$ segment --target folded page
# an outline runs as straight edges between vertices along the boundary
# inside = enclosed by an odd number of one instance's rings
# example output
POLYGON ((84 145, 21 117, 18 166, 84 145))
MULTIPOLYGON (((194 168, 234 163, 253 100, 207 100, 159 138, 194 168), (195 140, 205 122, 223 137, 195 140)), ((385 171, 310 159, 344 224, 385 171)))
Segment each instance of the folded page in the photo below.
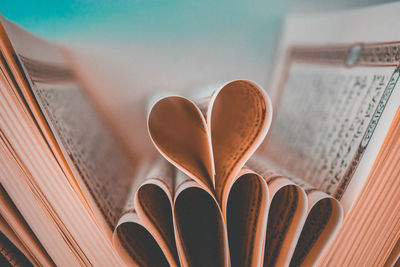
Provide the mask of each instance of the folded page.
POLYGON ((178 171, 175 189, 174 219, 175 235, 180 259, 183 266, 229 266, 229 257, 228 240, 223 216, 216 199, 190 178, 181 172, 178 171))
POLYGON ((265 180, 261 176, 246 168, 242 168, 228 195, 226 219, 227 230, 228 232, 231 266, 261 266, 264 253, 265 234, 267 225, 269 194, 265 180))
POLYGON ((271 122, 272 114, 272 107, 268 97, 260 87, 250 81, 238 80, 229 83, 215 91, 212 96, 193 102, 186 98, 173 96, 162 98, 152 106, 148 118, 148 128, 151 139, 160 153, 190 177, 205 187, 210 191, 214 191, 216 199, 221 206, 224 214, 229 190, 242 167, 246 161, 257 148, 264 138, 271 122))
POLYGON ((266 179, 271 196, 271 200, 269 210, 266 240, 264 263, 270 266, 290 265, 297 266, 301 265, 308 266, 317 263, 323 253, 328 247, 339 227, 343 218, 343 210, 340 202, 323 192, 317 190, 305 181, 284 170, 279 169, 278 167, 264 158, 256 157, 250 160, 247 165, 258 171, 266 179))
POLYGON ((170 163, 163 159, 159 159, 152 164, 148 174, 146 175, 146 179, 136 191, 135 195, 134 204, 135 209, 143 223, 155 239, 166 257, 170 266, 180 266, 175 239, 173 220, 173 206, 175 186, 175 172, 174 168, 170 163))

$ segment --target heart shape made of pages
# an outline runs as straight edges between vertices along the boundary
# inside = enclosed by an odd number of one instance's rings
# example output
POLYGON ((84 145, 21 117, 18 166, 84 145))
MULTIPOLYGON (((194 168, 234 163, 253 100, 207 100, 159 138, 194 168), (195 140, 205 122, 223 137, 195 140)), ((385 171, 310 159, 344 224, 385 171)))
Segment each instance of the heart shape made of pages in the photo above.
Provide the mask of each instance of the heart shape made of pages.
POLYGON ((264 91, 254 83, 246 80, 238 80, 229 83, 213 93, 210 97, 199 100, 195 103, 186 98, 179 96, 169 96, 161 98, 152 106, 148 118, 148 130, 153 143, 161 154, 178 168, 208 190, 215 193, 216 199, 221 203, 241 168, 258 147, 265 137, 270 126, 272 118, 272 107, 270 99, 264 91))

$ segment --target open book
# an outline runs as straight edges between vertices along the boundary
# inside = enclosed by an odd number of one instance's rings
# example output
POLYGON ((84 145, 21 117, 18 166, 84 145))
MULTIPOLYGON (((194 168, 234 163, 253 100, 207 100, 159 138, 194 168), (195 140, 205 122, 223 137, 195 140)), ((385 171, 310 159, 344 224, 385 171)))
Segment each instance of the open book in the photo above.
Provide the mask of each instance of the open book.
POLYGON ((160 88, 147 89, 131 86, 134 97, 111 82, 113 73, 105 73, 77 51, 50 43, 34 36, 2 17, 0 29, 1 70, 0 77, 0 263, 15 265, 182 266, 379 266, 396 264, 400 253, 400 153, 400 86, 399 80, 400 42, 400 23, 394 21, 390 28, 382 21, 364 28, 371 14, 390 14, 396 18, 400 5, 395 4, 342 13, 291 17, 287 21, 274 65, 274 73, 266 92, 258 85, 248 80, 236 80, 195 92, 181 90, 173 95, 160 88))

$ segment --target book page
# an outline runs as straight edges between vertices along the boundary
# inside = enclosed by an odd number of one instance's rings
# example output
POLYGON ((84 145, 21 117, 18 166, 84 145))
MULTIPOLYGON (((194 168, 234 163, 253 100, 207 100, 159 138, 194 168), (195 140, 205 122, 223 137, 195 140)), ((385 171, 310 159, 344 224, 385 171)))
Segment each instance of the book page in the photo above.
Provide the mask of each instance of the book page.
POLYGON ((292 172, 290 163, 293 159, 283 160, 284 156, 295 151, 300 162, 292 167, 300 173, 308 176, 307 180, 339 199, 346 211, 350 210, 362 189, 388 132, 400 102, 398 75, 395 70, 400 60, 399 38, 393 33, 398 32, 399 24, 395 18, 398 11, 398 5, 392 4, 351 11, 327 12, 320 14, 291 14, 286 20, 277 51, 270 83, 269 92, 273 99, 275 117, 271 130, 271 137, 262 148, 278 162, 281 158, 284 169, 288 167, 292 172), (277 129, 293 128, 298 131, 291 130, 286 136, 295 137, 294 141, 287 139, 284 143, 277 133, 284 134, 277 129), (381 76, 383 84, 371 89, 371 93, 375 90, 376 95, 365 95, 374 80, 381 76), (335 78, 348 79, 355 79, 357 75, 361 84, 344 80, 339 84, 335 78), (279 112, 283 112, 281 118, 290 116, 285 127, 283 120, 278 120, 279 112), (319 148, 318 156, 311 155, 321 141, 325 144, 319 148), (290 105, 282 105, 288 95, 292 95, 290 105), (328 132, 334 130, 327 142, 318 138, 328 138, 328 132), (282 155, 273 155, 282 145, 282 155), (288 126, 300 117, 301 121, 292 126, 288 126), (383 21, 378 14, 386 16, 383 21), (341 108, 345 111, 344 115, 340 114, 341 108), (312 94, 316 97, 306 99, 312 94), (350 86, 356 91, 351 93, 350 86), (373 23, 365 23, 370 21, 374 17, 373 23), (321 130, 317 127, 329 127, 321 130), (286 89, 292 93, 285 93, 286 89), (294 117, 288 115, 290 111, 294 117))
POLYGON ((174 208, 173 212, 175 238, 182 266, 229 266, 229 254, 228 239, 224 219, 220 208, 214 196, 182 172, 177 171, 175 186, 174 208))
POLYGON ((135 192, 134 201, 134 209, 143 223, 158 243, 166 258, 170 266, 179 266, 179 259, 174 235, 173 216, 173 203, 175 187, 175 169, 169 162, 164 159, 158 159, 158 160, 151 162, 150 168, 144 177, 146 178, 135 192))
POLYGON ((246 165, 261 174, 267 183, 271 198, 269 205, 268 221, 265 244, 264 261, 264 265, 271 266, 286 266, 290 264, 292 266, 312 266, 318 261, 322 254, 328 247, 338 229, 341 224, 343 217, 343 210, 340 202, 325 193, 319 191, 311 185, 302 179, 278 167, 264 158, 254 156, 246 165))
POLYGON ((261 266, 263 257, 265 240, 265 234, 267 226, 267 220, 269 205, 269 193, 267 185, 264 179, 260 176, 247 168, 243 168, 240 172, 236 180, 229 191, 226 212, 226 222, 229 242, 229 246, 231 262, 231 266, 261 266))
POLYGON ((0 183, 0 229, 7 238, 19 249, 25 254, 32 263, 43 264, 50 266, 54 265, 54 264, 44 248, 31 229, 14 204, 0 183), (6 232, 10 232, 12 236, 14 235, 17 242, 13 240, 6 232), (19 244, 18 246, 17 241, 19 244))
POLYGON ((119 148, 117 143, 110 134, 106 127, 98 117, 90 103, 80 88, 72 86, 67 86, 40 84, 36 89, 36 93, 41 102, 42 108, 49 119, 56 135, 57 134, 70 161, 77 170, 77 174, 82 178, 97 201, 100 209, 111 227, 115 225, 117 219, 120 214, 125 203, 129 187, 132 182, 134 172, 133 165, 119 148))
POLYGON ((214 170, 211 143, 209 139, 206 122, 199 109, 189 100, 183 97, 177 96, 168 96, 160 99, 151 105, 148 117, 148 128, 149 134, 156 147, 158 148, 161 154, 176 166, 191 175, 194 180, 206 188, 212 189, 215 183, 213 174, 214 170))
POLYGON ((64 57, 61 49, 57 46, 44 41, 26 32, 1 16, 2 30, 2 51, 20 90, 36 121, 53 152, 66 174, 71 168, 74 177, 83 191, 84 198, 88 200, 98 220, 105 221, 105 226, 112 230, 115 225, 123 207, 134 175, 134 162, 120 146, 96 111, 81 85, 75 78, 64 57))
POLYGON ((354 165, 361 155, 360 154, 365 147, 363 139, 366 132, 394 70, 394 67, 358 67, 350 68, 302 63, 292 63, 278 106, 274 123, 269 136, 269 149, 268 156, 274 161, 297 176, 303 179, 317 188, 336 197, 340 198, 343 193, 341 188, 354 173, 354 165))
POLYGON ((294 252, 290 261, 289 266, 312 266, 316 264, 329 246, 338 230, 343 218, 342 208, 336 199, 325 196, 311 196, 312 192, 308 197, 310 201, 309 204, 309 208, 306 221, 305 221, 294 252))
POLYGON ((166 257, 159 245, 144 223, 141 220, 135 212, 124 213, 120 219, 113 235, 114 247, 124 261, 127 266, 170 266, 166 257))

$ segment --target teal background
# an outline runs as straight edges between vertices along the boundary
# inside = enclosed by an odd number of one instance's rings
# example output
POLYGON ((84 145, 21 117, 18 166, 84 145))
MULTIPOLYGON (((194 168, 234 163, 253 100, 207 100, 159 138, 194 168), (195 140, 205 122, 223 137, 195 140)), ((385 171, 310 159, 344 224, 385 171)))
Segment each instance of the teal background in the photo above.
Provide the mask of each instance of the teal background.
MULTIPOLYGON (((6 17, 39 36, 67 44, 92 46, 93 43, 123 47, 128 58, 130 54, 156 54, 159 62, 184 61, 180 67, 176 64, 178 73, 180 68, 193 69, 193 73, 198 72, 201 66, 213 65, 217 72, 222 68, 231 67, 229 60, 237 56, 239 64, 233 70, 229 70, 231 75, 220 74, 222 79, 230 79, 238 76, 252 79, 263 84, 271 60, 284 16, 288 12, 303 12, 326 11, 367 6, 373 4, 383 3, 389 1, 365 0, 332 1, 326 0, 315 1, 307 0, 251 0, 247 1, 231 0, 214 1, 210 0, 125 0, 108 1, 104 0, 95 1, 83 0, 21 1, 0 1, 0 12, 6 17), (202 63, 192 63, 186 58, 193 56, 193 62, 201 58, 202 63)), ((151 59, 141 57, 141 60, 151 61, 151 59)))
POLYGON ((216 42, 241 36, 240 41, 235 38, 235 42, 247 43, 251 48, 258 49, 275 39, 283 14, 287 11, 332 10, 365 6, 389 1, 364 0, 334 1, 324 0, 320 1, 256 0, 243 1, 235 0, 214 1, 210 0, 117 0, 114 1, 62 0, 48 1, 44 0, 32 1, 22 0, 18 1, 1 1, 0 12, 8 18, 32 32, 44 37, 57 40, 71 40, 89 41, 94 39, 98 40, 134 42, 143 40, 160 41, 173 43, 191 39, 207 39, 216 42))

